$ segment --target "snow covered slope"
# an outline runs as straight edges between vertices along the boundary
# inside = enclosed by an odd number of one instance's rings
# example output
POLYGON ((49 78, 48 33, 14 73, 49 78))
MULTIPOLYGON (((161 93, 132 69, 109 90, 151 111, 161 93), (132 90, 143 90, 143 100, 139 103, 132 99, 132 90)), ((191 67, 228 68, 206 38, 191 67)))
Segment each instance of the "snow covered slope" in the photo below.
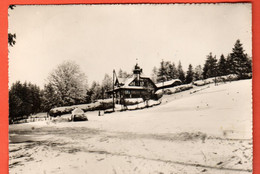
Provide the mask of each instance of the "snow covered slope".
POLYGON ((10 143, 9 147, 10 153, 10 173, 40 173, 62 173, 67 174, 76 173, 80 174, 89 173, 97 174, 102 173, 123 173, 127 174, 148 173, 183 173, 195 174, 199 173, 222 174, 245 174, 252 173, 252 127, 251 80, 241 80, 216 86, 212 85, 194 88, 190 90, 171 95, 164 96, 161 105, 147 109, 106 114, 100 117, 96 111, 88 113, 89 122, 69 122, 55 123, 43 121, 9 126, 10 143))
POLYGON ((230 82, 216 86, 213 84, 206 86, 196 88, 186 91, 171 95, 167 95, 163 97, 161 105, 151 108, 141 110, 116 113, 105 115, 105 117, 99 118, 96 117, 96 113, 90 114, 90 119, 98 121, 94 123, 89 122, 88 126, 95 128, 97 124, 104 129, 119 131, 139 132, 160 133, 192 132, 200 131, 210 136, 214 136, 226 138, 252 138, 252 99, 251 80, 243 80, 238 81, 230 82))

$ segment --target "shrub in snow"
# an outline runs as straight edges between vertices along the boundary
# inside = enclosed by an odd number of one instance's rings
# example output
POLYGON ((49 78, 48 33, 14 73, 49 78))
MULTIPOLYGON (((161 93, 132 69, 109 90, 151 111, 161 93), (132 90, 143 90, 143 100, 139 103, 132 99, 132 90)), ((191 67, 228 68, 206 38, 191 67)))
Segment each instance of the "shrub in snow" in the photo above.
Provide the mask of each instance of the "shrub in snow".
POLYGON ((53 123, 55 123, 67 122, 71 121, 67 118, 63 117, 57 117, 53 119, 50 121, 53 123))
POLYGON ((72 116, 71 120, 74 121, 88 121, 88 120, 87 116, 83 113, 84 114, 77 114, 73 116, 72 116))
POLYGON ((54 117, 62 115, 71 113, 75 108, 79 108, 83 110, 84 112, 98 110, 103 110, 108 109, 113 107, 113 104, 112 99, 107 99, 105 100, 98 100, 97 102, 88 104, 75 105, 71 106, 60 107, 54 108, 49 111, 49 115, 54 117))
POLYGON ((185 85, 181 85, 177 87, 176 88, 176 92, 174 93, 179 92, 191 89, 192 87, 193 89, 193 85, 191 84, 187 84, 185 85))
POLYGON ((209 79, 194 81, 193 84, 197 86, 201 86, 213 83, 215 82, 215 78, 207 78, 209 79))
POLYGON ((207 78, 209 79, 205 79, 204 82, 205 85, 212 83, 216 82, 215 81, 215 78, 207 78))
POLYGON ((197 86, 201 86, 213 83, 217 82, 216 83, 231 81, 239 80, 239 76, 236 74, 231 74, 229 75, 223 76, 219 76, 215 78, 215 77, 210 78, 203 80, 194 81, 193 84, 197 86))
MULTIPOLYGON (((221 82, 234 81, 239 80, 239 76, 236 74, 229 74, 231 75, 221 76, 216 77, 216 81, 217 83, 221 82)), ((215 80, 214 81, 215 83, 215 80)))
POLYGON ((236 74, 229 74, 231 75, 227 75, 227 79, 230 81, 232 81, 239 80, 239 76, 236 74))
POLYGON ((88 121, 88 119, 83 110, 79 108, 77 108, 72 111, 71 120, 74 121, 88 121))
POLYGON ((163 91, 162 90, 158 90, 155 94, 157 100, 158 99, 159 100, 163 95, 163 91))
POLYGON ((204 80, 197 80, 199 81, 194 81, 193 84, 197 86, 201 86, 205 85, 205 84, 204 80))
POLYGON ((243 79, 251 79, 252 77, 252 73, 247 73, 243 75, 243 79))
POLYGON ((138 104, 144 102, 143 98, 127 98, 129 99, 125 99, 125 104, 128 105, 133 105, 138 104))
POLYGON ((127 110, 132 110, 143 109, 149 107, 155 106, 160 104, 162 102, 158 100, 146 100, 148 101, 144 102, 134 105, 126 106, 128 107, 124 109, 127 110))

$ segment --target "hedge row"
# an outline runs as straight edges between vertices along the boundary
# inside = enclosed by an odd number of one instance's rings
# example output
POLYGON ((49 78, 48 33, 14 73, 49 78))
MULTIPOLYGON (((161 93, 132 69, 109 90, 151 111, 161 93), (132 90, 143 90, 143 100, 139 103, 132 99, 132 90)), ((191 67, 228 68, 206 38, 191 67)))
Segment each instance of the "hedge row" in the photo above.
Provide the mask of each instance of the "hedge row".
POLYGON ((233 81, 239 80, 239 76, 235 74, 231 74, 229 75, 223 76, 219 76, 215 78, 216 77, 206 79, 204 80, 199 80, 192 83, 197 86, 201 86, 213 83, 217 82, 216 83, 224 82, 233 81))
POLYGON ((66 114, 70 114, 75 108, 79 108, 83 110, 84 112, 98 110, 102 110, 109 109, 113 107, 113 104, 112 99, 106 99, 104 100, 98 100, 97 102, 88 104, 77 105, 61 107, 54 108, 49 111, 49 115, 54 117, 59 116, 66 114))

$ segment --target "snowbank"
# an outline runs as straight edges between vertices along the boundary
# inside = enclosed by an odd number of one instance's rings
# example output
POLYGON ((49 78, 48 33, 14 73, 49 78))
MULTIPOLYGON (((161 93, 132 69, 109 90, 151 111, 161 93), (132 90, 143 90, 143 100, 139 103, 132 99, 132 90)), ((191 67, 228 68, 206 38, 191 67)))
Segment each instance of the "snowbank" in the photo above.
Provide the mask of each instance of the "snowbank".
POLYGON ((187 85, 182 85, 170 88, 168 88, 157 90, 155 94, 156 94, 158 98, 161 98, 163 94, 167 94, 168 95, 176 93, 183 91, 188 90, 194 87, 193 86, 192 84, 185 84, 187 85))
POLYGON ((161 103, 159 100, 148 100, 148 101, 140 103, 135 105, 127 106, 127 110, 131 110, 142 109, 148 107, 150 107, 158 105, 161 103))
MULTIPOLYGON (((161 104, 161 100, 147 100, 149 101, 142 102, 137 104, 124 106, 124 105, 117 104, 115 105, 115 109, 113 110, 118 111, 134 110, 142 109, 155 106, 161 104)), ((105 113, 111 113, 112 111, 112 109, 109 109, 105 110, 105 113)))
MULTIPOLYGON (((50 110, 49 115, 54 117, 66 114, 70 114, 74 109, 78 108, 83 110, 84 112, 98 110, 105 110, 105 114, 106 113, 112 112, 113 103, 112 99, 105 99, 103 100, 98 100, 97 102, 88 104, 77 105, 61 107, 54 108, 50 110)), ((149 100, 147 104, 146 104, 142 98, 128 98, 130 99, 125 99, 125 104, 126 102, 127 107, 122 108, 122 105, 117 105, 115 106, 115 110, 119 111, 122 110, 126 110, 126 108, 129 110, 139 109, 141 108, 150 107, 155 105, 159 103, 156 101, 151 101, 149 100)))
POLYGON ((133 105, 138 104, 143 102, 145 101, 141 98, 128 98, 130 99, 125 99, 126 106, 127 105, 133 105))
POLYGON ((236 74, 232 74, 224 76, 219 76, 215 78, 215 77, 210 78, 203 80, 199 80, 192 83, 197 86, 201 86, 213 83, 215 83, 215 81, 218 83, 222 82, 233 81, 239 80, 239 76, 236 74))

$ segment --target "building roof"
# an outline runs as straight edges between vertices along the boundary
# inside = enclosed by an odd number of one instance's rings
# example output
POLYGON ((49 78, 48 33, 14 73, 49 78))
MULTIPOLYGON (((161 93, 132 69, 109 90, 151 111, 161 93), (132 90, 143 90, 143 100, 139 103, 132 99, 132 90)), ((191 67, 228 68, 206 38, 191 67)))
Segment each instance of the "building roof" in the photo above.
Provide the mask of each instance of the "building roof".
POLYGON ((120 89, 145 89, 145 87, 139 86, 124 86, 120 87, 120 89))
MULTIPOLYGON (((135 80, 136 77, 132 76, 134 77, 126 78, 118 78, 118 79, 119 84, 123 85, 119 87, 129 87, 129 84, 134 80, 135 80)), ((141 79, 150 79, 150 77, 146 76, 140 76, 141 79)))
MULTIPOLYGON (((124 89, 146 89, 145 87, 141 86, 129 86, 130 83, 135 80, 136 77, 132 76, 134 77, 126 78, 117 78, 117 81, 114 83, 117 83, 118 81, 119 85, 120 86, 115 86, 114 90, 117 91, 115 90, 124 89)), ((148 77, 140 76, 141 79, 151 79, 148 77)), ((156 86, 153 82, 154 86, 155 88, 156 86)), ((109 91, 107 92, 112 92, 113 90, 109 91)))
POLYGON ((181 82, 180 83, 182 82, 178 79, 173 79, 168 81, 157 83, 155 84, 157 88, 162 88, 160 87, 172 85, 177 82, 181 82))
POLYGON ((136 77, 131 77, 129 78, 117 78, 118 81, 121 86, 128 86, 135 78, 136 77))
POLYGON ((131 79, 131 77, 129 78, 117 78, 118 82, 121 83, 125 84, 125 82, 129 79, 131 79))
MULTIPOLYGON (((115 91, 122 89, 126 89, 124 90, 128 89, 132 89, 134 90, 137 89, 135 90, 146 89, 144 87, 140 86, 122 86, 120 87, 115 87, 114 90, 115 91)), ((106 91, 109 93, 113 92, 113 90, 109 90, 111 91, 106 91)))

